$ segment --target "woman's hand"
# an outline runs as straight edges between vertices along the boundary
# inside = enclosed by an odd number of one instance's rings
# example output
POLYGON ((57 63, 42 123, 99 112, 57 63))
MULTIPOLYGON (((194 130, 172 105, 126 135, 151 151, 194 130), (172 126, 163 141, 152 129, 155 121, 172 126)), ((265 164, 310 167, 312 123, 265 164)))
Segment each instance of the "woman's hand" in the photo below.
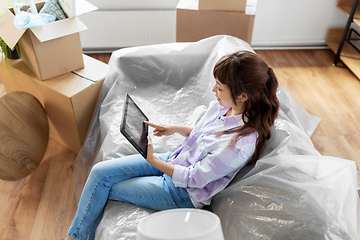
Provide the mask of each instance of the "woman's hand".
POLYGON ((153 134, 156 136, 160 137, 163 136, 171 135, 177 132, 178 133, 186 137, 191 133, 192 129, 192 128, 184 126, 176 125, 159 125, 144 121, 144 123, 154 128, 153 134))
POLYGON ((153 154, 153 147, 152 140, 150 136, 147 137, 148 141, 147 152, 147 156, 146 160, 149 164, 154 165, 152 164, 154 161, 155 156, 153 154))
POLYGON ((147 156, 146 161, 151 165, 159 170, 163 172, 169 176, 172 177, 174 170, 174 165, 173 165, 169 163, 165 162, 158 158, 153 155, 153 147, 152 140, 150 136, 148 136, 148 141, 147 156))
POLYGON ((175 133, 176 131, 176 127, 173 125, 159 125, 144 121, 144 123, 154 128, 153 133, 153 135, 160 137, 166 135, 171 135, 175 133))

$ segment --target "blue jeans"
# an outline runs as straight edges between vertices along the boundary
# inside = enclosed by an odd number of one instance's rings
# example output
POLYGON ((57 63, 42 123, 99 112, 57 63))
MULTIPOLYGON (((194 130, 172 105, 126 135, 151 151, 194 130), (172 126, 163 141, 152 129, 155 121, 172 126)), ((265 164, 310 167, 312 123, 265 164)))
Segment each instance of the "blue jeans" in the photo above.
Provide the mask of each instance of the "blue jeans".
MULTIPOLYGON (((81 196, 76 214, 68 232, 68 236, 77 239, 85 240, 94 238, 96 228, 101 219, 103 211, 108 199, 120 201, 135 204, 139 206, 156 210, 162 210, 178 208, 194 208, 186 189, 175 187, 170 177, 152 166, 139 154, 101 162, 93 166, 85 185, 81 196)), ((156 154, 157 157, 166 162, 172 153, 164 153, 162 154, 156 154)))

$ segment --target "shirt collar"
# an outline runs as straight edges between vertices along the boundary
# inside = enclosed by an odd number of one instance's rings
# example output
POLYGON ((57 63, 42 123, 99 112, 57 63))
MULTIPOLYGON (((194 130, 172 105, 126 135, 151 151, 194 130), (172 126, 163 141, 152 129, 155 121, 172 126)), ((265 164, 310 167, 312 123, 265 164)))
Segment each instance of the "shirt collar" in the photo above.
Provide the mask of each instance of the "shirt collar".
POLYGON ((224 130, 229 130, 244 125, 243 119, 242 118, 242 114, 237 115, 229 117, 226 117, 224 116, 230 108, 224 107, 218 104, 219 113, 219 117, 222 122, 223 120, 224 126, 224 130))

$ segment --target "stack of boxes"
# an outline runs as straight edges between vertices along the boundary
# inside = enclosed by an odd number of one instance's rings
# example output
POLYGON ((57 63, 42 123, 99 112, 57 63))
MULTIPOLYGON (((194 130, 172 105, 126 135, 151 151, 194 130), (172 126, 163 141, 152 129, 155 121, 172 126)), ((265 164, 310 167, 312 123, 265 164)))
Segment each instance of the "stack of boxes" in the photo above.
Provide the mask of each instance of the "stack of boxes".
MULTIPOLYGON (((79 32, 88 29, 76 16, 30 29, 19 30, 13 25, 14 14, 13 9, 8 9, 0 19, 0 37, 12 48, 18 43, 21 55, 21 60, 9 60, 9 62, 0 62, 0 78, 5 88, 6 92, 21 91, 29 93, 36 97, 42 104, 46 111, 49 119, 50 137, 78 154, 85 139, 86 135, 101 87, 109 69, 108 65, 83 54, 80 39, 79 32)), ((77 15, 95 10, 95 6, 83 0, 78 0, 77 7, 77 15)), ((45 2, 38 2, 36 6, 39 12, 45 2)))
POLYGON ((255 16, 256 15, 246 14, 246 0, 180 0, 180 1, 177 7, 176 40, 178 42, 193 42, 216 35, 230 35, 241 39, 251 44, 252 35, 255 16))

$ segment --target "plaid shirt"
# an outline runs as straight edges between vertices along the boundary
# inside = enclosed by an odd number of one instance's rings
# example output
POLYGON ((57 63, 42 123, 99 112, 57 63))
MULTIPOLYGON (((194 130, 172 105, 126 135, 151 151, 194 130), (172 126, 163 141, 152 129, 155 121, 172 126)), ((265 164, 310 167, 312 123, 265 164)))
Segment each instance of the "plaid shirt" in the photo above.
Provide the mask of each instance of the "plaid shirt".
POLYGON ((209 205, 213 196, 225 188, 235 176, 238 171, 250 160, 254 153, 258 134, 254 133, 238 140, 235 146, 228 146, 234 134, 226 134, 217 137, 213 134, 220 131, 233 129, 243 125, 242 115, 238 115, 231 117, 223 117, 230 108, 225 108, 219 105, 218 101, 212 101, 207 111, 183 143, 179 145, 169 159, 169 162, 175 166, 172 179, 176 187, 186 188, 192 201, 196 207, 201 207, 205 205, 209 205))

